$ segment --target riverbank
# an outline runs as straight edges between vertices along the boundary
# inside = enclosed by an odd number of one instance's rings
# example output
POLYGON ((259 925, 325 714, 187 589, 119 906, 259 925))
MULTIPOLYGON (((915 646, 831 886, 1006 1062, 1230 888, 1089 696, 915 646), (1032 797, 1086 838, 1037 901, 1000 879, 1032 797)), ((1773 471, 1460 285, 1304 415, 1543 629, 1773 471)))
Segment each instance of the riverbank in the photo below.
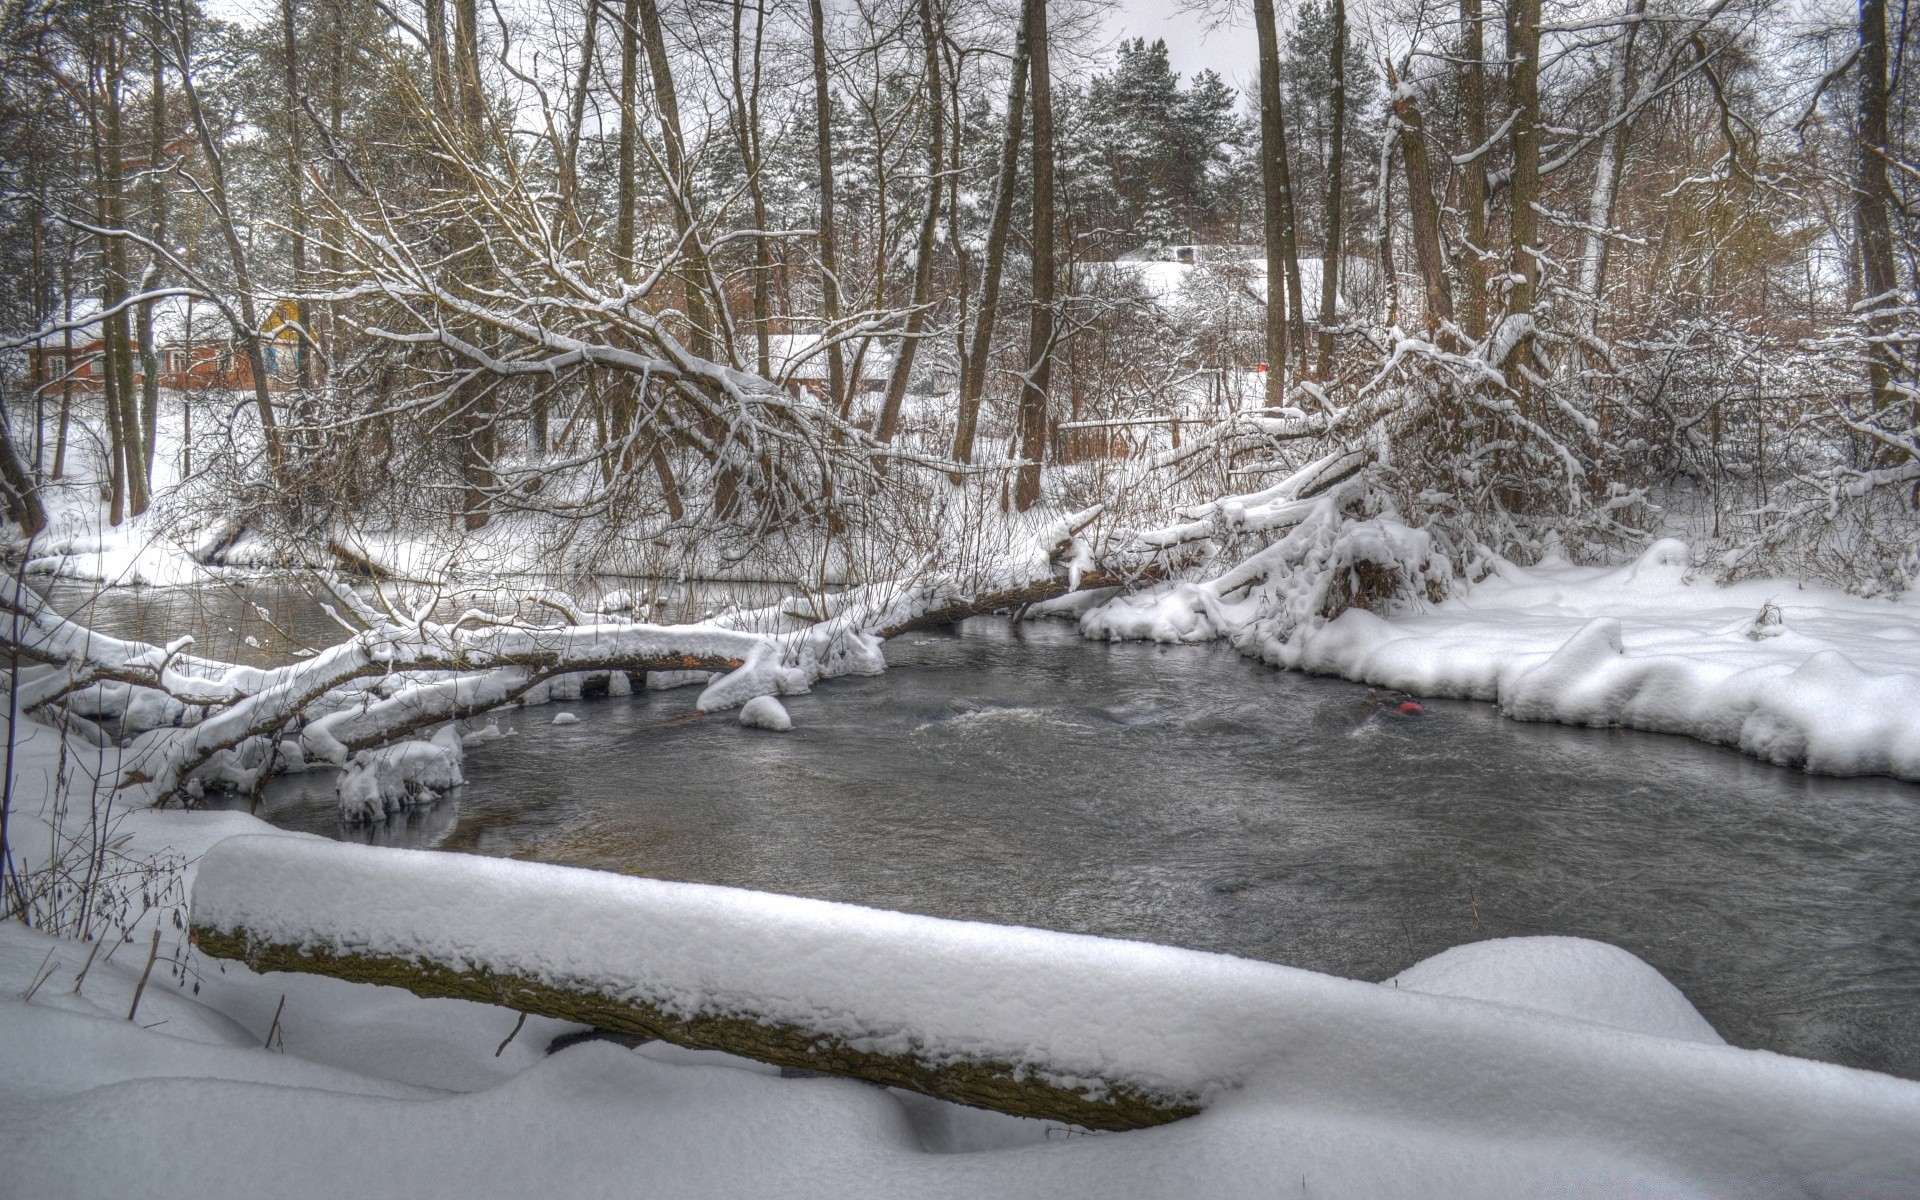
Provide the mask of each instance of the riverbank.
MULTIPOLYGON (((1216 1035, 1255 1067, 1197 1118, 1150 1130, 1093 1136, 842 1080, 789 1078, 745 1060, 654 1045, 631 1051, 595 1042, 546 1055, 547 1043, 575 1027, 531 1017, 517 1035, 510 1010, 304 976, 263 975, 191 954, 177 925, 200 856, 231 835, 275 831, 243 813, 137 811, 110 817, 116 857, 176 863, 178 885, 88 966, 90 945, 0 926, 0 1147, 23 1194, 248 1196, 600 1194, 622 1188, 676 1195, 1273 1196, 1277 1181, 1300 1180, 1308 1196, 1528 1195, 1581 1186, 1621 1194, 1900 1194, 1920 1179, 1920 1155, 1908 1134, 1920 1117, 1920 1083, 1723 1045, 1659 976, 1619 951, 1570 939, 1519 939, 1448 952, 1379 986, 1272 967, 1274 995, 1245 1017, 1282 1035, 1255 1055, 1227 1021, 1216 1035), (150 945, 158 959, 133 1022, 126 1018, 150 945)), ((22 849, 47 844, 54 781, 91 774, 95 752, 23 723, 14 772, 22 849)), ((901 916, 914 942, 938 941, 953 924, 901 916)), ((1163 979, 1148 973, 1143 988, 1201 986, 1181 972, 1163 979)), ((994 926, 965 925, 969 939, 992 941, 994 926)))
POLYGON ((1797 580, 1757 579, 1721 585, 1696 568, 1690 547, 1672 538, 1657 542, 1630 564, 1601 568, 1554 561, 1528 568, 1493 559, 1485 578, 1438 602, 1395 600, 1381 614, 1357 607, 1275 632, 1256 599, 1236 597, 1210 582, 1172 584, 1076 606, 1081 629, 1089 638, 1191 643, 1225 639, 1244 653, 1275 666, 1334 676, 1423 696, 1487 701, 1514 719, 1678 734, 1740 750, 1765 761, 1825 775, 1887 775, 1920 782, 1920 596, 1867 598, 1797 580))

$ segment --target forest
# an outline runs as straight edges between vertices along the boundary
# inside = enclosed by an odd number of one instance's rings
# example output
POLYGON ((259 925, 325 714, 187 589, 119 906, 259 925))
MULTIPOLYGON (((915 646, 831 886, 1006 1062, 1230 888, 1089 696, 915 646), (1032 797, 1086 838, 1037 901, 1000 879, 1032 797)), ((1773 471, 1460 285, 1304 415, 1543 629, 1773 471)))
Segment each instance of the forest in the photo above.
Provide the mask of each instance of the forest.
MULTIPOLYGON (((1447 589, 1492 557, 1600 562, 1673 532, 1699 543, 1722 579, 1779 571, 1873 593, 1911 585, 1920 476, 1913 40, 1905 3, 1816 12, 1758 3, 1574 5, 1394 2, 1195 7, 1185 19, 1254 26, 1258 79, 1181 78, 1160 41, 1103 42, 1095 5, 628 0, 498 6, 285 0, 276 9, 14 0, 6 14, 0 106, 0 346, 6 350, 6 497, 21 529, 45 525, 42 485, 62 478, 84 429, 103 446, 104 522, 151 518, 208 562, 239 546, 288 562, 402 539, 453 565, 502 544, 554 574, 749 575, 814 589, 967 568, 1024 535, 1023 513, 1094 514, 1077 527, 1088 561, 1130 579, 1180 574, 1199 510, 1336 496, 1337 526, 1382 517, 1430 538, 1432 563, 1380 586, 1447 589), (160 443, 182 458, 175 488, 154 486, 160 443)), ((1214 519, 1206 531, 1229 557, 1272 539, 1214 519)))

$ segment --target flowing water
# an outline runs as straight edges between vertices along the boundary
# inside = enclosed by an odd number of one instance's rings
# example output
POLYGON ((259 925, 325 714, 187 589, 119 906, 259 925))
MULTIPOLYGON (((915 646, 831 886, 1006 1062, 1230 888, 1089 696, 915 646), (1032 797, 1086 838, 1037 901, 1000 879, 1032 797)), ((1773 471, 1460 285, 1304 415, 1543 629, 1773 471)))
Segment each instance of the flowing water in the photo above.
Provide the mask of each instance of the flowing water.
POLYGON ((466 786, 432 806, 368 829, 339 822, 329 772, 275 780, 259 813, 279 825, 348 839, 518 857, 785 892, 938 915, 1135 938, 1258 958, 1361 979, 1380 979, 1451 945, 1484 937, 1556 933, 1598 938, 1627 948, 1662 970, 1733 1043, 1920 1077, 1920 788, 1890 780, 1810 777, 1677 737, 1511 722, 1489 705, 1435 700, 1422 717, 1395 716, 1358 685, 1273 671, 1218 648, 1085 643, 1069 625, 978 620, 889 642, 885 677, 831 681, 786 702, 797 727, 787 735, 740 728, 727 714, 691 719, 696 688, 519 710, 499 718, 514 735, 469 749, 466 786), (551 725, 560 710, 578 713, 579 724, 551 725))

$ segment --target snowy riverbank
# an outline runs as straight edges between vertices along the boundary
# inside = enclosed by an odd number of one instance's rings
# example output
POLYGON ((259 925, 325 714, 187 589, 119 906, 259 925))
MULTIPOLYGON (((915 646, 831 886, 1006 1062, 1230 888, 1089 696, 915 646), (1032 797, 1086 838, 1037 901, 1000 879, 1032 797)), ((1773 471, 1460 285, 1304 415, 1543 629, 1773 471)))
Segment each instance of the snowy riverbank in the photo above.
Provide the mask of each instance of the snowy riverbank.
MULTIPOLYGON (((1090 1136, 838 1079, 788 1079, 749 1061, 655 1045, 633 1052, 594 1042, 545 1056, 547 1042, 574 1027, 535 1017, 495 1056, 515 1024, 509 1010, 306 976, 262 975, 185 952, 176 904, 150 912, 73 987, 89 946, 0 927, 0 1151, 23 1195, 590 1195, 625 1187, 672 1195, 1270 1196, 1302 1179, 1308 1195, 1532 1195, 1579 1187, 1617 1194, 1900 1195, 1920 1181, 1920 1083, 1723 1045, 1670 985, 1624 952, 1572 939, 1497 940, 1447 952, 1377 986, 1218 956, 678 885, 660 885, 667 911, 728 913, 729 937, 755 937, 757 914, 777 921, 779 945, 758 958, 717 960, 734 985, 786 989, 788 1011, 830 1023, 859 1012, 914 1023, 928 1004, 1039 1049, 1064 1010, 1043 998, 1059 950, 1126 973, 1140 1001, 1087 999, 1066 1032, 1094 1060, 1223 1077, 1203 1115, 1152 1130, 1090 1136), (161 930, 159 961, 133 1024, 125 1018, 155 925, 161 930), (928 961, 960 974, 930 993, 915 990, 928 961), (850 973, 885 967, 893 988, 861 988, 850 973), (1187 1007, 1212 1013, 1206 1021, 1156 1022, 1187 1007)), ((275 832, 244 814, 134 811, 115 818, 119 855, 178 855, 189 888, 200 857, 228 835, 275 832)), ((22 795, 44 801, 61 749, 51 730, 23 723, 16 776, 22 795)), ((511 905, 516 865, 481 861, 472 864, 511 905)), ((28 808, 17 827, 23 847, 45 846, 47 813, 28 808)), ((367 895, 384 928, 407 926, 407 904, 367 895)), ((565 948, 569 921, 556 911, 538 929, 565 948)), ((306 881, 350 904, 349 877, 306 881)), ((68 746, 68 768, 84 775, 95 750, 68 746)), ((566 892, 577 872, 561 872, 532 892, 566 892)), ((603 877, 645 906, 646 886, 603 877)), ((314 843, 331 856, 385 855, 314 843)))
POLYGON ((1665 539, 1624 567, 1583 567, 1556 561, 1527 569, 1497 560, 1487 578, 1438 603, 1396 601, 1384 616, 1354 607, 1330 621, 1313 618, 1279 635, 1266 628, 1258 598, 1234 599, 1216 583, 1179 583, 1077 607, 1082 630, 1088 637, 1194 643, 1222 638, 1265 662, 1413 693, 1494 702, 1513 718, 1676 733, 1735 748, 1770 762, 1825 774, 1883 774, 1920 781, 1920 598, 1866 598, 1790 580, 1760 579, 1721 586, 1694 573, 1687 545, 1665 539))

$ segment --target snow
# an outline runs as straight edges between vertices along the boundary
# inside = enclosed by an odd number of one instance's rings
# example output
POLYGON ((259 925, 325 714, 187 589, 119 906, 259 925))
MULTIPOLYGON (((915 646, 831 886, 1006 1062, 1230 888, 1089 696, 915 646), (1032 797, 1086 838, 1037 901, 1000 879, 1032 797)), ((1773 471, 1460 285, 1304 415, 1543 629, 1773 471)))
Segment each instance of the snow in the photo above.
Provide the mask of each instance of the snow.
POLYGON ((738 719, 742 726, 781 732, 792 730, 793 724, 790 716, 782 704, 772 696, 759 696, 742 705, 738 719))
POLYGON ((1678 989, 1646 963, 1625 950, 1588 939, 1558 936, 1491 939, 1455 947, 1416 964, 1386 981, 1386 985, 1430 994, 1479 1000, 1586 1020, 1623 1030, 1712 1045, 1725 1042, 1678 989))
POLYGON ((1623 567, 1587 567, 1556 560, 1525 569, 1498 558, 1486 563, 1487 577, 1438 602, 1400 599, 1383 615, 1357 606, 1326 619, 1327 582, 1363 560, 1416 581, 1445 575, 1424 534, 1386 519, 1341 523, 1329 515, 1338 498, 1311 505, 1282 539, 1211 581, 1172 583, 1110 598, 1077 618, 1086 637, 1189 643, 1227 638, 1240 650, 1276 666, 1336 676, 1414 694, 1492 701, 1513 718, 1680 734, 1732 747, 1767 761, 1823 774, 1883 774, 1920 781, 1920 598, 1866 598, 1790 580, 1754 579, 1723 586, 1696 574, 1686 543, 1663 538, 1623 567))
POLYGON ((458 726, 449 724, 429 739, 408 739, 390 746, 358 752, 343 770, 336 786, 343 817, 350 821, 373 821, 414 805, 432 801, 442 793, 466 782, 461 771, 464 747, 458 726))
POLYGON ((558 726, 574 725, 579 723, 580 718, 575 713, 563 711, 555 714, 552 719, 552 724, 558 726))

